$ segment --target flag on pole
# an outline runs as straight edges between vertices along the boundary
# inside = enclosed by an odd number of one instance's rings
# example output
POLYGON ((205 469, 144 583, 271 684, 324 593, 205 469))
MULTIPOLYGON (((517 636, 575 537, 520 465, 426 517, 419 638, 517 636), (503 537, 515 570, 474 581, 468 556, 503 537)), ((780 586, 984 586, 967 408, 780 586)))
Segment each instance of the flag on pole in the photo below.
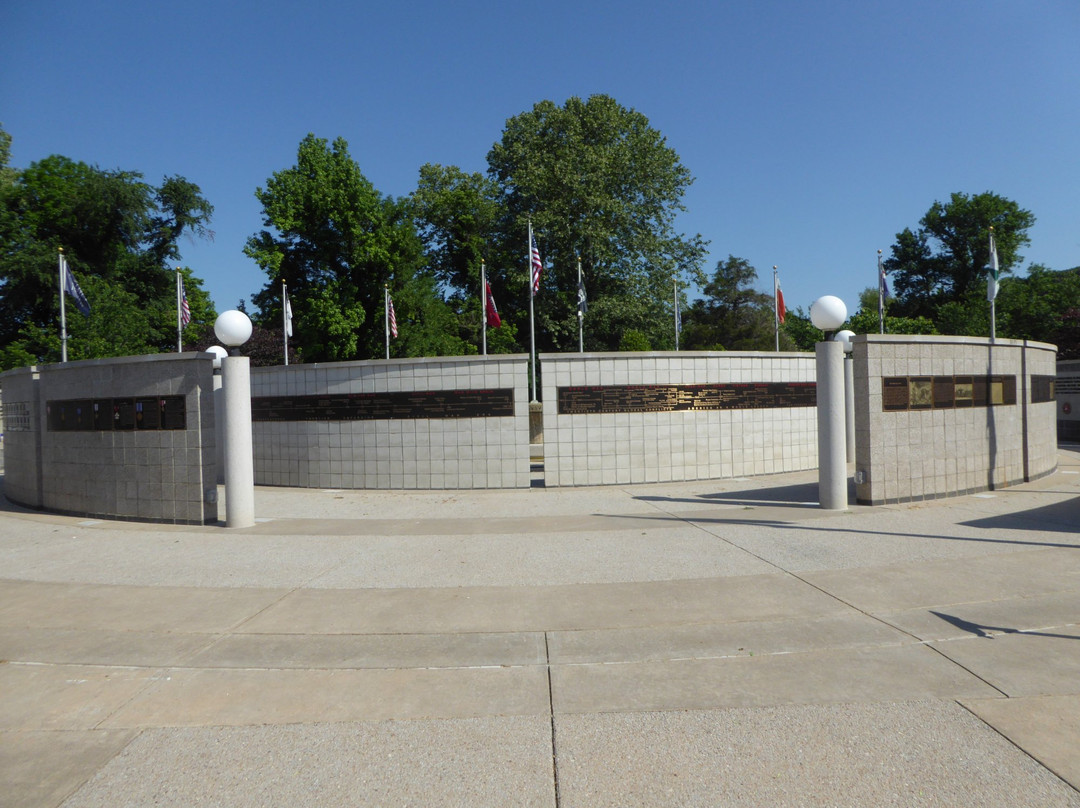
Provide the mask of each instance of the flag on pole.
POLYGON ((586 290, 583 282, 583 278, 580 273, 580 264, 579 267, 579 271, 577 296, 578 314, 582 318, 587 311, 587 301, 586 290))
POLYGON ((535 238, 532 234, 530 223, 530 260, 532 275, 532 294, 535 296, 539 289, 543 266, 537 244, 535 238))
POLYGON ((181 328, 186 327, 191 321, 191 309, 187 297, 182 274, 178 271, 177 276, 178 282, 179 316, 181 328))
POLYGON ((777 276, 775 276, 775 312, 777 322, 781 324, 785 321, 786 313, 786 308, 781 287, 777 276))
POLYGON ((398 331, 394 307, 392 299, 387 291, 387 311, 389 326, 389 333, 392 338, 398 338, 398 331))
POLYGON ((990 266, 988 270, 988 274, 987 297, 988 301, 995 301, 999 287, 999 260, 994 237, 993 227, 991 226, 989 236, 990 260, 990 266))
POLYGON ((283 301, 285 324, 285 330, 286 336, 291 337, 293 336, 293 314, 289 297, 283 285, 283 301))
POLYGON ((489 327, 497 328, 501 327, 501 318, 497 310, 490 284, 485 279, 486 311, 486 322, 489 327))
POLYGON ((86 297, 70 269, 67 262, 66 256, 60 253, 60 264, 64 291, 72 296, 79 311, 85 316, 89 316, 90 312, 90 306, 86 297))
POLYGON ((879 290, 879 297, 883 302, 892 296, 888 285, 886 276, 881 257, 881 251, 879 251, 878 256, 879 290))

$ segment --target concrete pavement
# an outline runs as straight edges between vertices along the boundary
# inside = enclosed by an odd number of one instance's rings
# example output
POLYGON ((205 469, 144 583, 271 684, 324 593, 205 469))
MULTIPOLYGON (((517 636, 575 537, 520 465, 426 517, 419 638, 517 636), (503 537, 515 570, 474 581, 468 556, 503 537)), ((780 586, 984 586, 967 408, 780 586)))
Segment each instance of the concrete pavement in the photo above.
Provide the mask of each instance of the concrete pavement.
POLYGON ((946 501, 830 512, 816 508, 816 475, 599 488, 416 492, 256 490, 257 526, 246 530, 111 522, 28 512, 4 503, 0 526, 0 806, 385 805, 1080 806, 1080 452, 1062 448, 1058 473, 1029 485, 946 501))

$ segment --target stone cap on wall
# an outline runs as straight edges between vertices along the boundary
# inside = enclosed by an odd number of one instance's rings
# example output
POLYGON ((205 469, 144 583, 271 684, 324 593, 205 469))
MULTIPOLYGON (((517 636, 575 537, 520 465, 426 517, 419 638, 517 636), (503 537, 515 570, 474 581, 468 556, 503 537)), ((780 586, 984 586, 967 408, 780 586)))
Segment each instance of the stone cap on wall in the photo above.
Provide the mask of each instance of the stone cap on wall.
POLYGON ((1002 347, 1024 347, 1040 350, 1057 351, 1056 345, 1034 341, 998 338, 992 340, 988 337, 981 337, 938 335, 872 334, 859 334, 851 338, 852 342, 914 344, 939 344, 989 346, 1002 347))

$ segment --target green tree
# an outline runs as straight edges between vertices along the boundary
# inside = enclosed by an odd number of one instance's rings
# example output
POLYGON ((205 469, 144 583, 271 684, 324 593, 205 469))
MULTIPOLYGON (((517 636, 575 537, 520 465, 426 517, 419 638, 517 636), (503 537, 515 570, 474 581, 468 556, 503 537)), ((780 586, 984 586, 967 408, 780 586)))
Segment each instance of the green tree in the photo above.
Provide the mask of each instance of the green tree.
MULTIPOLYGON (((69 359, 75 359, 176 350, 175 267, 166 263, 179 257, 178 240, 185 234, 207 235, 212 208, 195 185, 180 177, 165 178, 160 188, 146 183, 138 171, 104 170, 56 154, 15 172, 11 183, 0 183, 0 353, 4 366, 27 361, 58 361, 60 354, 58 318, 58 254, 63 247, 69 267, 90 301, 91 313, 86 318, 69 306, 69 359)), ((202 300, 199 280, 188 274, 188 300, 202 300)))
POLYGON ((1067 313, 1071 310, 1080 309, 1080 270, 1053 271, 1042 265, 1035 264, 1029 267, 1026 277, 1011 278, 1002 283, 996 302, 997 332, 1000 336, 1017 339, 1026 339, 1054 343, 1061 338, 1063 329, 1068 323, 1067 313))
POLYGON ((561 107, 547 100, 508 120, 501 137, 488 154, 489 174, 500 190, 503 209, 499 249, 507 256, 518 256, 507 275, 512 310, 528 311, 527 226, 530 220, 546 267, 536 307, 537 339, 540 349, 571 350, 577 348, 577 259, 581 259, 590 306, 586 321, 587 348, 616 349, 624 332, 636 328, 655 346, 673 345, 671 279, 699 281, 705 245, 700 236, 686 237, 675 233, 674 222, 692 178, 674 150, 642 114, 604 95, 593 95, 584 101, 574 96, 561 107))
POLYGON ((884 263, 897 298, 894 308, 896 315, 912 317, 931 317, 944 333, 973 333, 971 326, 958 321, 957 315, 981 296, 985 304, 986 270, 990 262, 989 233, 993 226, 1001 273, 1010 273, 1022 260, 1018 250, 1030 241, 1026 231, 1035 223, 1035 217, 1016 203, 990 192, 973 195, 953 193, 948 203, 935 202, 920 221, 917 230, 906 229, 898 234, 890 256, 884 263), (939 310, 947 304, 958 304, 961 308, 946 309, 947 321, 938 321, 939 310))
MULTIPOLYGON (((880 333, 881 327, 878 308, 878 289, 869 287, 860 294, 860 309, 845 323, 845 328, 859 334, 873 334, 880 333)), ((925 317, 901 317, 890 315, 887 302, 884 324, 884 334, 939 334, 932 320, 925 317)))
MULTIPOLYGON (((412 329, 440 328, 437 317, 422 316, 415 303, 422 299, 435 306, 441 302, 424 298, 434 289, 430 272, 423 269, 422 244, 414 226, 409 206, 380 194, 361 172, 342 137, 330 143, 309 133, 299 144, 296 166, 274 173, 256 195, 263 207, 265 229, 249 238, 244 251, 269 275, 269 282, 253 299, 259 311, 258 320, 265 325, 281 322, 281 281, 287 282, 294 316, 294 338, 305 361, 328 361, 381 357, 385 352, 384 290, 388 285, 393 296, 400 335, 412 329)), ((391 355, 403 355, 407 341, 395 343, 391 355)), ((444 346, 450 352, 460 352, 460 345, 444 346)))
MULTIPOLYGON (((718 262, 713 275, 703 289, 703 297, 695 301, 686 315, 682 346, 688 350, 768 351, 776 348, 775 319, 772 296, 755 290, 753 286, 757 281, 757 271, 747 260, 730 255, 726 260, 718 262)), ((781 329, 781 347, 789 351, 794 343, 781 329)))

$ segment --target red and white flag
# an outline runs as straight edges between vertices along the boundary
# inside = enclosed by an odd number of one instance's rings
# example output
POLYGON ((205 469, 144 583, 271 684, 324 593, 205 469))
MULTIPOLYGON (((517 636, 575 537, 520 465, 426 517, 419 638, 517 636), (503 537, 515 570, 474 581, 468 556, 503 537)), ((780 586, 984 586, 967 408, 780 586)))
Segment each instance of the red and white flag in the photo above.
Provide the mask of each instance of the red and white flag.
POLYGON ((775 298, 776 318, 779 323, 783 323, 786 315, 786 310, 782 290, 777 278, 775 290, 775 298))
POLYGON ((178 271, 177 276, 179 293, 178 295, 180 304, 179 307, 179 313, 181 329, 191 322, 191 312, 184 285, 183 277, 178 271))
POLYGON ((535 296, 539 289, 543 266, 537 244, 535 238, 532 234, 530 223, 530 261, 532 277, 532 294, 535 296))
POLYGON ((387 293, 387 310, 390 336, 393 338, 398 338, 398 331, 395 312, 392 299, 387 293))
POLYGON ((486 320, 488 327, 497 328, 501 327, 501 318, 497 310, 489 282, 485 282, 486 288, 486 320))

